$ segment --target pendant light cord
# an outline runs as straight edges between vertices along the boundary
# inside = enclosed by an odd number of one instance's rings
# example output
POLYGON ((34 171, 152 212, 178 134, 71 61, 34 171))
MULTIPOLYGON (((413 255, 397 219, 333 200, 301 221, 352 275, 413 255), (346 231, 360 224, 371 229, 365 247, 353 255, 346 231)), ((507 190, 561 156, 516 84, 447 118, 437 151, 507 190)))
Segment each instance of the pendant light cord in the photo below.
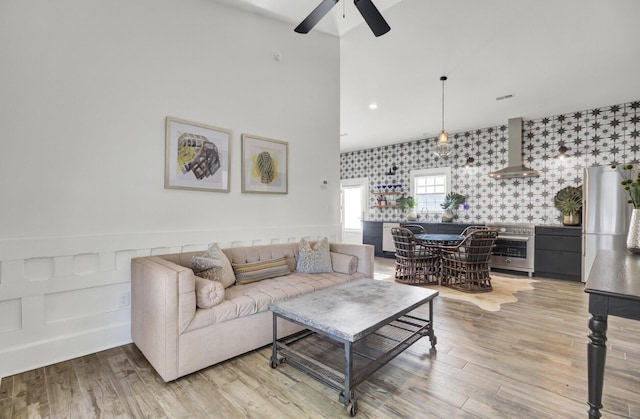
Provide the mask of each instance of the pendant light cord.
POLYGON ((444 113, 445 107, 444 102, 445 98, 444 89, 444 83, 447 79, 447 77, 445 76, 443 76, 440 78, 442 82, 442 130, 444 133, 444 113))

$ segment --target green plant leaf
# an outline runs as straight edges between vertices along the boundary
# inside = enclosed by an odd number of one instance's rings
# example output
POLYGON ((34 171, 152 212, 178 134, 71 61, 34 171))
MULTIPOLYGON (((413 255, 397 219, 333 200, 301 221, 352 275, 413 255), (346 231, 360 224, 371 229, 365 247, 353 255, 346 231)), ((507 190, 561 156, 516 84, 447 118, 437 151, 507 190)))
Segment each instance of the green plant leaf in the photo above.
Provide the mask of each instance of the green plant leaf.
POLYGON ((415 208, 416 204, 414 199, 411 195, 406 197, 401 197, 396 199, 396 204, 398 208, 404 211, 413 208, 415 208))
POLYGON ((571 186, 567 186, 557 192, 554 198, 554 206, 564 215, 571 215, 580 212, 582 208, 582 186, 573 187, 571 186))
POLYGON ((446 195, 444 200, 441 204, 441 208, 445 210, 450 210, 458 208, 459 205, 465 202, 466 198, 464 195, 455 192, 451 192, 446 195))

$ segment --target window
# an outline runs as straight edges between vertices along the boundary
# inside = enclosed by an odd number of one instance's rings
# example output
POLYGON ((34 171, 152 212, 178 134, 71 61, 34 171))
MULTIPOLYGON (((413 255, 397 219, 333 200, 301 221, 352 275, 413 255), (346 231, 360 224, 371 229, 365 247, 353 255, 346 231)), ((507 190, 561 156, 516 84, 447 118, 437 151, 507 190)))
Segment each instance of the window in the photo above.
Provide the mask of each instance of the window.
POLYGON ((444 200, 447 193, 450 192, 451 168, 449 167, 430 169, 416 170, 410 171, 411 193, 416 202, 416 212, 421 213, 443 212, 440 205, 444 200))

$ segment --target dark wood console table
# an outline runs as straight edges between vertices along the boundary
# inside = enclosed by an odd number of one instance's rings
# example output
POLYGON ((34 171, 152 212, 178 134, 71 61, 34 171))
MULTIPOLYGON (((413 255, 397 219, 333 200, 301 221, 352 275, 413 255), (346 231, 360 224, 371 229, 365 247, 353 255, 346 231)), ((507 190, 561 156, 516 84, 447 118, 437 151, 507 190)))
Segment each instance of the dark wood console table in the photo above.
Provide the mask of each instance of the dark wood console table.
POLYGON ((605 367, 607 319, 609 315, 631 319, 640 320, 640 255, 633 255, 626 252, 606 250, 598 253, 586 283, 585 290, 589 295, 589 311, 592 317, 589 322, 590 338, 588 345, 588 392, 589 418, 593 419, 601 417, 603 383, 605 367))

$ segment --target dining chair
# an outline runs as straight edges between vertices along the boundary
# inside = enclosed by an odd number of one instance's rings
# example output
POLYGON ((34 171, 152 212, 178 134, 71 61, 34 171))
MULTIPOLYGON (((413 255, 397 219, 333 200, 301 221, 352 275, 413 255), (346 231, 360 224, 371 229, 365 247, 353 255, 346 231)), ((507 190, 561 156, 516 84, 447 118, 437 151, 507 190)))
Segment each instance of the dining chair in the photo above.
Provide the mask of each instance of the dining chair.
POLYGON ((442 284, 466 292, 487 292, 492 290, 489 263, 491 255, 497 236, 497 230, 489 229, 480 229, 468 233, 462 242, 456 246, 444 246, 440 248, 442 271, 442 284))
POLYGON ((466 236, 470 233, 474 231, 490 229, 491 228, 484 225, 469 225, 471 226, 466 227, 461 234, 462 236, 466 236))
POLYGON ((411 231, 414 235, 417 234, 427 234, 427 232, 425 228, 421 225, 417 224, 407 224, 400 227, 405 228, 411 231))
POLYGON ((438 276, 439 258, 438 253, 428 246, 421 245, 411 230, 404 227, 391 228, 391 231, 396 251, 395 256, 395 280, 398 282, 415 285, 432 284, 438 284, 438 276))

